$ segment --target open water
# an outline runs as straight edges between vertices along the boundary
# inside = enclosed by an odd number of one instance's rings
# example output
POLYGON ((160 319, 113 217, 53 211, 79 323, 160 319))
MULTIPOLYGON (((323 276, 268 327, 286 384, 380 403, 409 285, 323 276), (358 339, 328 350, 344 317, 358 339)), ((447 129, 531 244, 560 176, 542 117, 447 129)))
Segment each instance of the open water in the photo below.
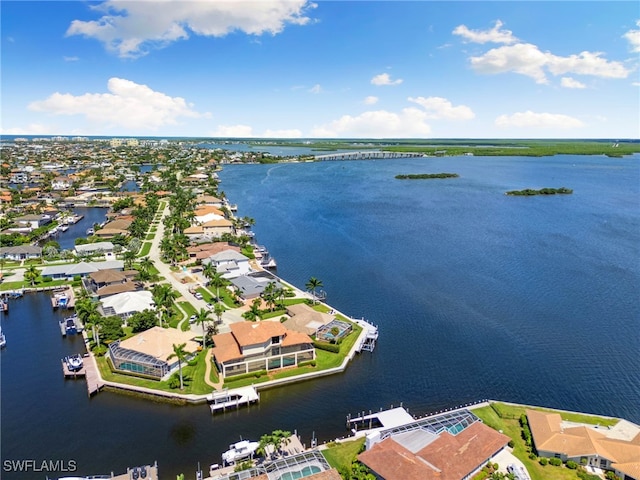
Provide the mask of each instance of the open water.
MULTIPOLYGON (((63 381, 59 358, 83 347, 79 339, 61 339, 47 295, 39 294, 11 302, 10 313, 0 320, 9 344, 1 354, 1 458, 5 459, 74 460, 81 475, 123 472, 127 467, 158 460, 163 479, 184 471, 191 479, 198 464, 219 463, 220 454, 241 437, 254 439, 276 428, 297 430, 308 445, 313 432, 322 441, 345 435, 344 418, 348 414, 402 403, 417 415, 488 398, 617 416, 640 422, 640 155, 621 159, 576 156, 538 157, 468 157, 261 165, 228 165, 220 175, 226 196, 239 205, 239 215, 254 217, 257 237, 278 261, 278 274, 301 288, 312 275, 322 280, 331 305, 350 316, 363 317, 381 327, 376 352, 360 354, 343 374, 263 392, 259 406, 211 417, 206 406, 178 407, 107 393, 87 399, 84 381, 63 381), (522 197, 504 196, 506 190, 563 186, 574 189, 573 195, 522 197), (457 172, 458 179, 395 180, 395 174, 457 172)), ((57 474, 4 472, 2 479, 38 479, 57 474)))

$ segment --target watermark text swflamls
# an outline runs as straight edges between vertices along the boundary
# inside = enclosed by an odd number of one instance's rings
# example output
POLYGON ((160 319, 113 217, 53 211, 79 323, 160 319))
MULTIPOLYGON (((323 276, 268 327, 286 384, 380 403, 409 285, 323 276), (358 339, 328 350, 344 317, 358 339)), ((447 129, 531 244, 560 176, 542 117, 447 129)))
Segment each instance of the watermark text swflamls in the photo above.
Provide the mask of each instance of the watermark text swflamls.
POLYGON ((54 460, 50 459, 46 460, 24 459, 20 459, 18 460, 4 460, 2 466, 3 470, 6 472, 75 472, 77 468, 77 464, 75 460, 54 460))

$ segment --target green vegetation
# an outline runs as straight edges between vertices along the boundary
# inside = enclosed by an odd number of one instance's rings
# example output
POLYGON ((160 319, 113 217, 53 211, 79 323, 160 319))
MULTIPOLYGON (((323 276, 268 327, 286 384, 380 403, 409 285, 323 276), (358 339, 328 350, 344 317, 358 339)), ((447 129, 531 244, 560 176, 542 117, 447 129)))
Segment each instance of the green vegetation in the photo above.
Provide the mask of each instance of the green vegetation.
POLYGON ((573 193, 573 190, 565 187, 558 188, 545 188, 537 190, 529 189, 508 191, 504 194, 512 196, 525 196, 544 195, 565 194, 569 194, 573 193))
POLYGON ((149 255, 150 250, 152 245, 151 242, 144 242, 141 250, 138 255, 143 257, 149 255))
POLYGON ((447 178, 456 178, 460 176, 455 173, 437 173, 435 174, 400 174, 395 176, 396 179, 436 179, 436 178, 440 179, 447 178))
MULTIPOLYGON (((96 359, 102 378, 107 381, 142 387, 168 392, 175 392, 175 388, 171 387, 171 380, 165 381, 161 381, 143 378, 136 376, 113 372, 111 368, 110 363, 106 357, 97 357, 96 359)), ((184 383, 184 390, 179 393, 187 394, 206 394, 211 393, 212 388, 204 382, 204 375, 206 366, 205 361, 205 352, 199 352, 193 361, 188 362, 182 366, 182 370, 184 383)))
MULTIPOLYGON (((346 442, 334 442, 329 444, 327 449, 320 451, 330 465, 339 471, 343 478, 354 478, 351 474, 355 472, 353 466, 357 459, 357 455, 364 450, 365 438, 360 439, 346 442)), ((361 478, 356 476, 356 478, 361 478)))

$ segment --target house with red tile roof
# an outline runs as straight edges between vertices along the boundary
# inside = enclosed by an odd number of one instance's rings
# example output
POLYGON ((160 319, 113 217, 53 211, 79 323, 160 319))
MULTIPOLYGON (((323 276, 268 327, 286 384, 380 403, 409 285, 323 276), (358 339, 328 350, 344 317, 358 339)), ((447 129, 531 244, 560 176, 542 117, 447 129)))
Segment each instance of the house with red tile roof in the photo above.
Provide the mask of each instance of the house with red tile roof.
POLYGON ((565 422, 558 413, 551 413, 528 409, 526 413, 534 444, 539 457, 554 457, 559 458, 565 462, 570 460, 580 464, 584 464, 605 470, 614 471, 616 475, 625 480, 640 480, 640 427, 624 420, 620 420, 614 427, 601 427, 590 425, 565 422))
POLYGON ((231 332, 212 336, 215 346, 212 351, 215 362, 222 377, 226 377, 265 370, 269 371, 292 366, 297 366, 302 362, 316 359, 312 340, 308 335, 286 329, 279 321, 267 321, 257 322, 239 322, 230 324, 231 332))
POLYGON ((467 409, 424 418, 408 424, 384 431, 376 431, 372 437, 367 436, 367 450, 358 456, 358 460, 371 469, 378 479, 389 480, 458 480, 469 479, 508 444, 510 438, 485 425, 467 409))

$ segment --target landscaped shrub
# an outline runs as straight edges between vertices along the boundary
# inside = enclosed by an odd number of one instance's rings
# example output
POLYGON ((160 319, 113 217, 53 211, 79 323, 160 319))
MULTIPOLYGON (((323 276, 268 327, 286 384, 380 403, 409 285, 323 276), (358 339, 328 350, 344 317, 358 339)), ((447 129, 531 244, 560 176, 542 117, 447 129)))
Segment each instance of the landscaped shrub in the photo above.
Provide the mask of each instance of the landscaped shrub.
POLYGON ((605 478, 608 480, 622 480, 621 477, 617 476, 614 472, 610 471, 608 471, 607 473, 606 471, 605 478))
POLYGON ((572 461, 570 460, 565 463, 566 467, 570 469, 577 469, 578 465, 575 461, 572 461))
POLYGON ((515 444, 515 443, 513 439, 511 439, 508 443, 508 445, 510 448, 514 448, 515 444))
POLYGON ((105 355, 107 351, 107 347, 105 345, 101 345, 99 346, 95 346, 92 351, 96 356, 100 357, 105 355))
POLYGON ((534 460, 538 459, 536 454, 532 452, 532 453, 529 454, 529 459, 534 460))
POLYGON ((264 375, 268 374, 266 370, 259 370, 259 371, 243 374, 232 376, 225 378, 225 382, 230 382, 238 380, 252 377, 259 378, 263 375, 264 375))
POLYGON ((332 344, 325 342, 314 341, 312 345, 316 348, 334 353, 339 353, 340 351, 340 346, 336 344, 332 344))
POLYGON ((53 280, 52 277, 46 276, 48 277, 42 277, 42 282, 44 283, 48 283, 52 281, 53 280))
POLYGON ((553 465, 554 466, 561 466, 562 464, 562 460, 554 457, 549 459, 549 464, 553 465))
POLYGON ((580 468, 577 472, 577 476, 582 480, 601 480, 601 477, 598 476, 587 472, 584 469, 580 468))
POLYGON ((543 466, 546 466, 548 463, 548 459, 545 457, 541 457, 539 460, 539 464, 543 466))
POLYGON ((300 367, 302 367, 309 366, 314 367, 316 366, 316 362, 315 360, 312 360, 308 361, 301 362, 297 365, 300 367))

